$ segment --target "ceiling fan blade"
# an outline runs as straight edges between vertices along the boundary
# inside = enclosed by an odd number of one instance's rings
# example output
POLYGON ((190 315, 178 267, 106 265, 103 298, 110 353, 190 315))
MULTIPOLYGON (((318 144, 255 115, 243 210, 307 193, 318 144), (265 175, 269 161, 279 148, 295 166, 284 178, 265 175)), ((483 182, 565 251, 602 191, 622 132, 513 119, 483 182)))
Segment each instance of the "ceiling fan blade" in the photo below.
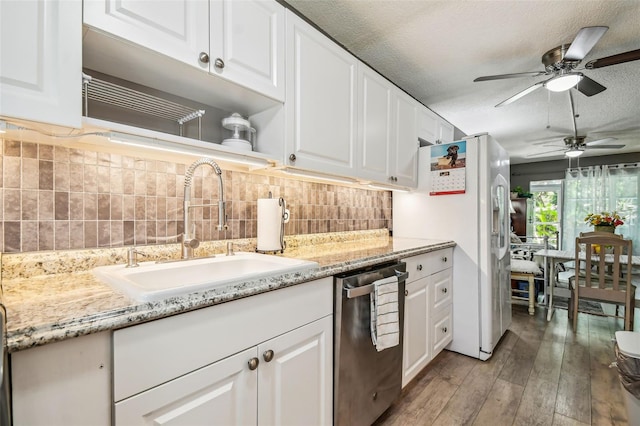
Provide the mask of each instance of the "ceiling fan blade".
POLYGON ((586 76, 583 76, 576 86, 576 89, 582 93, 587 96, 592 96, 597 94, 607 89, 606 87, 598 83, 592 79, 586 76))
POLYGON ((545 144, 547 145, 542 145, 540 146, 547 147, 566 148, 566 144, 561 145, 557 144, 553 145, 555 144, 545 144))
POLYGON ((617 140, 617 138, 611 137, 606 137, 608 138, 604 138, 597 140, 592 141, 585 143, 586 146, 590 146, 590 147, 594 146, 599 145, 617 140))
POLYGON ((559 148, 552 150, 542 152, 527 154, 526 157, 532 157, 541 156, 556 152, 564 151, 567 149, 563 147, 564 148, 559 148))
POLYGON ((494 80, 514 78, 527 77, 535 77, 547 74, 543 71, 539 71, 537 72, 530 72, 516 73, 496 75, 479 77, 473 80, 475 82, 494 80))
POLYGON ((571 44, 564 57, 564 59, 578 61, 582 60, 591 50, 609 28, 605 26, 593 26, 591 27, 585 27, 580 30, 571 44))
POLYGON ((627 145, 618 144, 616 145, 598 145, 594 146, 592 145, 588 145, 584 148, 591 149, 620 149, 625 147, 627 145))
POLYGON ((545 82, 539 82, 518 93, 496 105, 495 107, 498 107, 510 104, 511 103, 536 90, 543 86, 545 82))
POLYGON ((627 62, 635 61, 640 59, 640 49, 630 51, 614 55, 593 60, 590 61, 585 64, 585 69, 595 69, 627 62))

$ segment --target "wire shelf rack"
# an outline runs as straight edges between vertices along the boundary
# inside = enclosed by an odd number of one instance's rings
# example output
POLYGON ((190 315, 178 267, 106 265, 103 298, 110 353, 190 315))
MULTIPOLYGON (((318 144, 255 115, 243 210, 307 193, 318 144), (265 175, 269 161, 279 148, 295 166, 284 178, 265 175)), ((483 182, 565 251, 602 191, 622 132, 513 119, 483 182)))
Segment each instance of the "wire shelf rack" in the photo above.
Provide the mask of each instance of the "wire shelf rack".
POLYGON ((84 114, 88 117, 88 100, 105 103, 117 107, 127 109, 159 118, 176 122, 179 126, 179 133, 182 137, 184 124, 194 119, 198 119, 198 139, 202 140, 201 129, 201 119, 206 110, 198 110, 155 96, 99 79, 83 73, 83 88, 84 114))

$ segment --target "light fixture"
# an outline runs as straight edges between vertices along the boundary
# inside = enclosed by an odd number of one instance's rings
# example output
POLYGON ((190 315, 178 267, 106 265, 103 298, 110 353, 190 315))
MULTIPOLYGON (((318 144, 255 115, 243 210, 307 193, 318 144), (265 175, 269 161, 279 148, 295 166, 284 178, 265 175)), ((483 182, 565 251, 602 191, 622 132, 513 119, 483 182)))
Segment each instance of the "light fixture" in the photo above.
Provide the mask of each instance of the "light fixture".
POLYGON ((584 75, 580 73, 571 72, 562 74, 561 74, 552 78, 544 83, 545 87, 549 90, 555 92, 560 92, 568 90, 575 86, 580 82, 584 75))
POLYGON ((174 153, 192 155, 203 155, 218 160, 233 163, 251 166, 258 168, 266 168, 271 166, 273 162, 267 159, 245 155, 240 153, 229 152, 207 147, 189 146, 178 143, 156 138, 151 138, 115 132, 110 132, 102 134, 108 138, 110 142, 114 143, 159 151, 174 153))
POLYGON ((571 158, 575 158, 581 156, 584 152, 584 148, 582 147, 575 146, 566 151, 564 155, 571 158))
POLYGON ((382 184, 368 184, 367 186, 372 189, 379 190, 390 191, 401 192, 406 193, 411 191, 407 188, 403 187, 399 187, 389 186, 382 184))
POLYGON ((359 182, 355 179, 349 178, 336 176, 315 172, 290 168, 283 168, 282 172, 289 175, 305 178, 314 179, 337 183, 348 184, 356 184, 359 182))

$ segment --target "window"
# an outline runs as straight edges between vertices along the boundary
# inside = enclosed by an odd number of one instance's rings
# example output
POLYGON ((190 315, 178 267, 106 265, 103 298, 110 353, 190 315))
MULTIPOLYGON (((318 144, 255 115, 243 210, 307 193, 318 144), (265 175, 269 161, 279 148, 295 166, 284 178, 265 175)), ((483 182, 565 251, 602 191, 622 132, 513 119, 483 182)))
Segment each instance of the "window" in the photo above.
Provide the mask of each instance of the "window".
POLYGON ((549 241, 552 246, 558 247, 557 237, 561 232, 562 214, 561 216, 562 196, 562 180, 549 180, 547 181, 534 181, 530 182, 530 191, 532 194, 531 216, 528 222, 531 228, 527 230, 527 234, 537 238, 549 237, 549 241))

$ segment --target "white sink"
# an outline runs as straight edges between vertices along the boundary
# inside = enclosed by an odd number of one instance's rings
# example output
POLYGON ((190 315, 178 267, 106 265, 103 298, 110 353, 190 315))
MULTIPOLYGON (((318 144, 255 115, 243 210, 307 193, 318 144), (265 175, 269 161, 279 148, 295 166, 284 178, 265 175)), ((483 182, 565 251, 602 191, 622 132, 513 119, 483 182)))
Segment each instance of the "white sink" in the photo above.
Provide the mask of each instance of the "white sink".
POLYGON ((140 263, 140 267, 128 268, 123 265, 104 266, 93 269, 94 275, 100 280, 123 292, 133 298, 140 301, 150 301, 163 299, 169 297, 235 284, 246 281, 282 274, 307 271, 319 266, 315 262, 256 253, 237 252, 234 256, 219 255, 215 257, 163 263, 147 262, 140 263))

